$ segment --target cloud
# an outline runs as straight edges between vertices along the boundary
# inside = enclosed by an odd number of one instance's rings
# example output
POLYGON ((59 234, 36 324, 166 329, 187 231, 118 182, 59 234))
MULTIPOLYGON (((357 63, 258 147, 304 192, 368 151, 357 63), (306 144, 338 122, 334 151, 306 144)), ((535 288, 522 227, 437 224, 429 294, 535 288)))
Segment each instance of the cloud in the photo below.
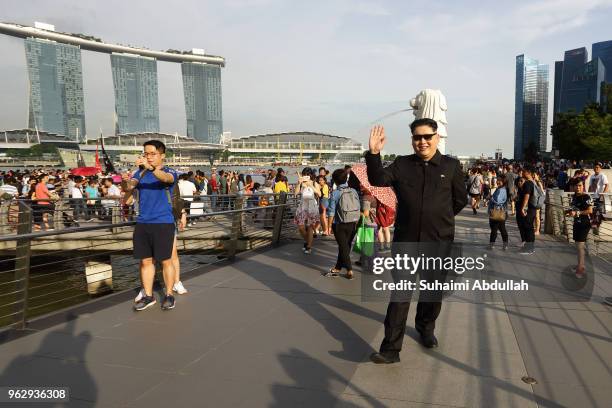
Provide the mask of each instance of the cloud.
POLYGON ((458 51, 466 49, 472 49, 496 43, 511 43, 519 47, 533 42, 544 37, 555 35, 585 26, 596 10, 612 7, 612 0, 542 0, 521 6, 505 14, 500 14, 499 9, 483 10, 470 15, 441 13, 433 14, 431 18, 411 17, 402 21, 398 26, 399 30, 407 35, 413 43, 420 45, 442 47, 446 45, 448 49, 458 51))
POLYGON ((508 23, 509 29, 505 34, 508 36, 512 35, 526 43, 534 41, 540 38, 568 31, 586 25, 590 17, 595 11, 599 9, 612 7, 612 0, 583 0, 579 1, 565 0, 543 0, 545 1, 534 2, 518 8, 512 15, 508 23))
POLYGON ((232 8, 242 8, 257 7, 261 7, 268 6, 275 2, 275 0, 226 0, 225 3, 228 6, 232 8))
POLYGON ((362 2, 350 2, 351 8, 350 12, 357 14, 361 14, 371 16, 387 16, 391 14, 388 9, 387 9, 378 3, 361 1, 362 2))
POLYGON ((454 44, 462 46, 477 47, 485 44, 489 39, 485 34, 494 30, 496 26, 490 16, 482 15, 476 15, 469 17, 444 13, 437 13, 430 18, 424 19, 421 17, 412 17, 405 20, 399 25, 399 29, 406 34, 411 43, 420 46, 438 46, 442 47, 454 44))
POLYGON ((429 60, 420 54, 415 54, 405 47, 400 46, 393 44, 378 44, 376 45, 368 46, 362 48, 363 53, 376 60, 378 60, 386 64, 395 64, 403 69, 410 71, 417 65, 424 64, 429 60))

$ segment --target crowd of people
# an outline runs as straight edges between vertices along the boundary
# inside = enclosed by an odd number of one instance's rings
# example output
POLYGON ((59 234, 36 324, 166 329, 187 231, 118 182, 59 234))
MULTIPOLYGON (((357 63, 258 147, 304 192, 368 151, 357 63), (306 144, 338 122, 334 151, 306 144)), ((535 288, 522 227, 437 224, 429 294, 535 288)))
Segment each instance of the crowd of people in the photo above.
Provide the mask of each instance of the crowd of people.
MULTIPOLYGON (((16 170, 0 171, 0 200, 4 203, 12 202, 16 208, 18 199, 24 201, 32 208, 33 218, 33 230, 54 231, 52 217, 59 215, 66 226, 79 226, 81 222, 89 222, 97 220, 110 221, 113 207, 120 209, 121 221, 133 220, 136 215, 136 200, 134 195, 127 195, 121 185, 121 175, 102 172, 89 176, 76 175, 67 170, 41 169, 29 170, 16 170)), ((271 203, 270 194, 285 192, 293 192, 295 186, 290 184, 283 168, 267 170, 262 183, 254 181, 258 175, 244 174, 232 171, 214 169, 208 174, 201 170, 189 171, 179 175, 175 189, 171 194, 180 196, 185 217, 192 213, 196 215, 204 212, 230 210, 234 208, 236 202, 230 196, 245 196, 244 202, 247 207, 266 206, 271 203)), ((16 223, 17 212, 15 208, 9 215, 10 224, 14 227, 16 223)), ((190 217, 185 226, 195 226, 197 217, 190 217)))
MULTIPOLYGON (((353 280, 353 263, 350 257, 358 228, 370 228, 379 253, 391 251, 391 230, 395 225, 394 236, 416 230, 415 220, 443 229, 451 224, 461 200, 449 204, 453 214, 434 214, 437 220, 423 221, 425 208, 420 208, 419 218, 414 217, 396 222, 396 209, 402 218, 402 193, 398 198, 397 209, 384 203, 368 189, 368 185, 392 187, 398 193, 407 185, 415 187, 420 183, 418 172, 395 173, 396 161, 385 169, 370 156, 366 156, 368 181, 360 180, 349 165, 331 172, 323 166, 317 169, 308 167, 296 174, 296 183, 290 183, 286 171, 279 167, 257 175, 214 169, 208 174, 200 170, 179 173, 166 167, 154 156, 166 152, 162 142, 145 142, 145 153, 138 161, 139 171, 113 175, 100 173, 86 178, 63 170, 8 171, 0 173, 0 197, 7 201, 18 199, 29 200, 33 211, 33 230, 53 230, 50 220, 57 202, 63 199, 69 204, 71 222, 111 219, 112 207, 119 207, 122 219, 136 219, 134 254, 141 259, 149 259, 141 264, 143 287, 136 299, 138 311, 147 308, 152 303, 150 285, 152 258, 162 263, 169 290, 163 303, 165 310, 174 307, 171 291, 186 292, 178 277, 179 264, 176 248, 176 231, 195 226, 198 216, 207 211, 233 210, 238 202, 246 208, 269 205, 274 202, 274 194, 293 193, 298 197, 293 219, 304 242, 302 252, 311 255, 316 237, 333 237, 337 243, 338 255, 335 263, 323 274, 327 277, 343 276, 353 280), (165 196, 150 196, 152 188, 142 188, 148 184, 155 185, 157 190, 166 190, 165 196), (179 216, 169 195, 181 202, 179 216), (151 224, 166 224, 169 231, 158 231, 151 224), (175 236, 161 244, 160 237, 175 236), (153 256, 154 252, 163 253, 161 257, 153 256), (146 171, 152 165, 155 171, 146 171)), ((453 185, 453 191, 465 191, 465 198, 475 216, 480 207, 486 208, 490 226, 489 249, 494 248, 497 237, 501 233, 503 251, 508 249, 509 239, 506 223, 509 216, 514 216, 521 236, 520 254, 534 254, 536 236, 540 234, 542 223, 542 210, 547 189, 558 188, 573 193, 566 215, 574 218, 573 238, 578 247, 578 263, 574 271, 579 279, 585 276, 585 241, 594 222, 599 194, 610 192, 609 182, 601 170, 610 167, 610 163, 594 163, 592 175, 579 163, 564 161, 551 161, 529 165, 518 162, 481 164, 452 175, 453 180, 461 179, 462 186, 453 185)), ((414 135, 413 146, 418 153, 417 146, 422 142, 428 149, 433 133, 417 140, 414 135)), ((425 165, 439 165, 438 155, 429 153, 425 165)), ((425 131, 434 125, 428 122, 416 127, 425 131)), ((405 236, 417 242, 424 237, 419 234, 405 236)), ((408 201, 420 198, 409 196, 408 201)), ((363 255, 357 263, 365 261, 363 255)))
POLYGON ((593 163, 593 174, 581 167, 573 168, 579 164, 555 161, 544 164, 539 162, 536 166, 519 164, 491 165, 475 166, 469 170, 466 184, 470 196, 472 212, 475 216, 481 204, 488 210, 490 230, 489 248, 493 249, 498 233, 501 233, 504 251, 508 248, 508 234, 506 228, 507 215, 515 216, 521 239, 521 254, 534 254, 536 236, 541 234, 543 211, 547 189, 556 188, 573 194, 565 214, 574 218, 572 237, 578 248, 578 263, 575 269, 576 276, 582 279, 585 275, 585 243, 592 228, 597 230, 602 220, 603 202, 599 195, 611 192, 608 179, 601 169, 610 167, 610 163, 593 163))
POLYGON ((80 221, 92 221, 96 218, 103 219, 110 219, 112 207, 120 205, 124 208, 126 219, 129 215, 133 204, 133 200, 121 200, 124 196, 116 183, 118 179, 101 173, 91 177, 85 177, 62 170, 52 170, 48 171, 38 170, 12 171, 2 172, 0 179, 0 197, 3 202, 15 202, 20 199, 29 204, 32 209, 33 217, 33 230, 54 230, 53 224, 49 220, 54 215, 60 202, 68 204, 62 213, 62 221, 69 226, 78 226, 80 221))

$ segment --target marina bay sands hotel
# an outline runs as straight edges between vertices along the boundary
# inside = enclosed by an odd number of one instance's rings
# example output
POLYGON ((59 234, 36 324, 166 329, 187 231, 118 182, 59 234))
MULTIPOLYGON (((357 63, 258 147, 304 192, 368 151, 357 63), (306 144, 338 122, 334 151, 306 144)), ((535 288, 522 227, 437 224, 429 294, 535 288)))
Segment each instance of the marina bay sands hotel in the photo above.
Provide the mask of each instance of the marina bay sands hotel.
POLYGON ((181 65, 187 127, 187 136, 201 143, 219 144, 223 130, 221 80, 221 68, 226 65, 223 57, 208 55, 201 49, 186 51, 171 50, 159 51, 107 43, 97 38, 80 34, 63 33, 56 31, 54 26, 37 22, 34 27, 0 22, 0 33, 24 39, 29 83, 29 128, 65 136, 69 139, 78 142, 87 134, 85 119, 81 50, 85 50, 110 54, 115 100, 115 135, 143 132, 159 132, 159 114, 157 61, 173 62, 181 65))

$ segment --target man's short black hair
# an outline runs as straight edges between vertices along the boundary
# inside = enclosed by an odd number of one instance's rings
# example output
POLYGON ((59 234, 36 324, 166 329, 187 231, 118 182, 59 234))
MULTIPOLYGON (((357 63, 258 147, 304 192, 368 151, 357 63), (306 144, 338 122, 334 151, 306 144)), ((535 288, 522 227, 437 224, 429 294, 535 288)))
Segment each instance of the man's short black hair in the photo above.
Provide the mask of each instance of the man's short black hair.
POLYGON ((417 119, 413 121, 410 125, 411 132, 414 133, 414 132, 417 127, 424 126, 429 126, 434 132, 438 132, 437 131, 438 126, 436 121, 432 119, 428 118, 420 118, 422 119, 417 119))
POLYGON ((583 183, 583 180, 579 178, 573 178, 569 180, 569 185, 572 186, 572 187, 583 183))
POLYGON ((166 147, 164 143, 158 140, 148 140, 150 141, 146 141, 143 145, 143 147, 145 147, 149 145, 155 147, 158 152, 163 154, 166 150, 166 147))
POLYGON ((334 183, 338 186, 339 186, 346 183, 347 181, 349 172, 345 169, 336 169, 332 174, 332 179, 334 183))
POLYGON ((530 174, 534 174, 535 170, 533 166, 529 165, 528 165, 523 168, 523 172, 529 173, 530 174))

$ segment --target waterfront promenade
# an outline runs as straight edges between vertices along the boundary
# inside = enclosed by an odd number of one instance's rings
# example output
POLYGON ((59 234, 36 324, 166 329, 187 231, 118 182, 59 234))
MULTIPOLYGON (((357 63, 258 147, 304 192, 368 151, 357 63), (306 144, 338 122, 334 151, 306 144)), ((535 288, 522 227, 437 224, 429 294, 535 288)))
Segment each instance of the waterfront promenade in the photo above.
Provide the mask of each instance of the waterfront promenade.
MULTIPOLYGON (((386 302, 361 302, 361 276, 356 269, 356 280, 323 278, 322 274, 334 261, 337 249, 333 241, 317 239, 311 256, 302 255, 299 242, 288 242, 276 248, 239 254, 235 261, 206 266, 183 276, 190 293, 178 298, 176 309, 166 313, 157 308, 138 313, 132 311, 132 291, 115 294, 30 323, 28 331, 6 333, 0 346, 0 385, 70 386, 71 407, 227 407, 440 407, 605 407, 612 401, 610 362, 612 358, 612 316, 610 308, 600 303, 603 296, 612 296, 612 267, 598 259, 594 259, 592 300, 521 303, 505 297, 475 302, 457 295, 447 299, 436 327, 441 347, 431 350, 423 349, 413 328, 415 307, 411 309, 400 365, 376 366, 367 358, 381 343, 386 302), (531 375, 538 383, 530 386, 520 378, 531 375)), ((510 276, 528 278, 540 268, 563 271, 569 245, 544 236, 538 238, 538 253, 526 258, 511 252, 504 255, 513 268, 503 271, 510 276)), ((470 216, 466 208, 457 219, 457 240, 485 247, 489 233, 485 214, 470 216)), ((517 232, 510 220, 511 243, 517 243, 517 232)))

